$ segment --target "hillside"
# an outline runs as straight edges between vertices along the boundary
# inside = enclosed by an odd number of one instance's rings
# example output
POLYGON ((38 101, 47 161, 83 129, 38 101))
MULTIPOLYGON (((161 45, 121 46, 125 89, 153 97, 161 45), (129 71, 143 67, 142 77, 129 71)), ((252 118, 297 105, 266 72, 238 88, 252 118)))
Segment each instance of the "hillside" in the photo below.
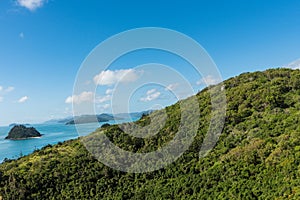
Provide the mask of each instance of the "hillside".
MULTIPOLYGON (((78 139, 66 142, 53 146, 49 145, 29 155, 14 161, 7 161, 0 165, 0 198, 7 199, 300 199, 300 71, 287 69, 274 69, 261 72, 245 73, 224 82, 226 92, 227 104, 226 119, 222 134, 215 148, 205 157, 199 159, 199 151, 210 120, 210 95, 207 88, 197 94, 200 110, 199 128, 198 133, 188 151, 175 162, 163 169, 152 172, 136 174, 117 171, 110 168, 97 161, 85 148, 78 139)), ((149 152, 168 143, 172 138, 177 129, 180 120, 179 103, 166 108, 168 117, 166 124, 158 134, 150 138, 145 139, 135 138, 125 134, 115 125, 106 126, 98 129, 90 137, 99 134, 106 134, 113 143, 124 149, 134 152, 149 152)), ((143 126, 149 122, 149 118, 145 115, 138 123, 143 126)))

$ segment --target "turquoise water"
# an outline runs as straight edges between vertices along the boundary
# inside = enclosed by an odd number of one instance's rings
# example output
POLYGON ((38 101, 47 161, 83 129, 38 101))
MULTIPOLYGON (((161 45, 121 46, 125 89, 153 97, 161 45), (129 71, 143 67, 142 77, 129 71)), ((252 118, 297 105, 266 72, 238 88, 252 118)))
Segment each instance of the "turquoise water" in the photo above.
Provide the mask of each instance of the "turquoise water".
MULTIPOLYGON (((75 125, 53 124, 35 124, 30 126, 32 126, 38 130, 43 136, 39 138, 34 138, 23 140, 7 140, 3 139, 8 135, 8 133, 11 127, 0 127, 0 164, 6 158, 15 159, 21 156, 19 155, 27 155, 31 153, 36 149, 40 149, 45 146, 49 144, 57 144, 58 142, 62 142, 67 140, 74 139, 79 137, 75 125)), ((92 132, 104 123, 89 123, 87 124, 81 124, 77 125, 77 128, 80 129, 80 136, 87 135, 92 132)), ((122 122, 138 120, 136 119, 132 119, 130 120, 118 121, 118 123, 122 122)), ((115 124, 116 122, 110 120, 109 124, 115 124)))

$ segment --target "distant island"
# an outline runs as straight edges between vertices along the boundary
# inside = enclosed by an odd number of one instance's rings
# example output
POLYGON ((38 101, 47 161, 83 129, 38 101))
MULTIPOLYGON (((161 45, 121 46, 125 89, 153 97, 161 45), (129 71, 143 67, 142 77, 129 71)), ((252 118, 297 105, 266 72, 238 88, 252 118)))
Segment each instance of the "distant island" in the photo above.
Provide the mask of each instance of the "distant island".
POLYGON ((58 119, 53 119, 43 122, 47 124, 62 123, 66 125, 83 124, 88 123, 107 122, 113 120, 121 120, 131 118, 140 118, 145 114, 149 114, 154 111, 152 110, 148 110, 146 111, 129 113, 125 113, 111 114, 105 113, 93 115, 84 115, 76 116, 72 117, 72 116, 64 118, 58 119))
POLYGON ((83 115, 75 118, 67 122, 66 121, 66 125, 81 124, 90 123, 103 122, 107 122, 111 120, 119 120, 123 118, 118 118, 111 116, 113 115, 105 114, 101 114, 99 115, 83 115))
POLYGON ((36 137, 40 137, 42 136, 35 128, 31 127, 27 127, 23 125, 15 125, 9 132, 7 137, 5 139, 17 140, 31 138, 36 137))
POLYGON ((13 123, 8 125, 10 126, 8 127, 13 127, 19 125, 30 126, 30 124, 23 124, 13 123))

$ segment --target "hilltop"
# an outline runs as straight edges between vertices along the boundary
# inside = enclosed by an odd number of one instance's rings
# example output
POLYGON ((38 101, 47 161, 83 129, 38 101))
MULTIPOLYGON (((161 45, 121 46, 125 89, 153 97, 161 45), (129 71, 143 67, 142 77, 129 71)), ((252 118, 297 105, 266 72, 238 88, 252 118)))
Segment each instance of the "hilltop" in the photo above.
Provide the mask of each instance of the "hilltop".
MULTIPOLYGON (((53 146, 49 145, 17 160, 8 161, 0 165, 0 195, 7 199, 131 199, 293 199, 300 199, 300 71, 287 69, 271 69, 263 72, 245 73, 233 78, 224 81, 227 101, 227 107, 225 125, 221 135, 214 149, 205 157, 199 159, 199 151, 209 125, 211 109, 209 89, 207 88, 195 95, 199 101, 200 116, 198 133, 189 149, 175 162, 165 168, 152 172, 138 174, 121 172, 110 168, 99 162, 87 151, 79 139, 69 141, 53 146)), ((168 143, 174 137, 180 121, 180 108, 179 102, 166 108, 167 118, 166 124, 158 134, 149 138, 143 139, 127 135, 116 125, 105 126, 98 129, 88 137, 92 137, 98 134, 106 134, 113 143, 126 150, 134 152, 149 152, 168 143)), ((150 120, 148 116, 144 116, 137 123, 145 126, 150 120)))

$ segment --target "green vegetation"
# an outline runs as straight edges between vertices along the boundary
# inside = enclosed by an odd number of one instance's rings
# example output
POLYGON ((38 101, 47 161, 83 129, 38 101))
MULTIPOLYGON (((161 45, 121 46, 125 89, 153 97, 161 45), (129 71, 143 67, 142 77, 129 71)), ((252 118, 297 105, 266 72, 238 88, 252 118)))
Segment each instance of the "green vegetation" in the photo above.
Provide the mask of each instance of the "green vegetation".
MULTIPOLYGON (((210 121, 210 96, 207 88, 197 94, 200 106, 199 128, 198 133, 188 151, 183 154, 176 162, 163 169, 152 172, 137 174, 120 172, 107 167, 92 157, 79 140, 68 141, 54 146, 47 146, 15 161, 7 161, 0 165, 0 195, 5 199, 300 199, 300 70, 272 69, 264 72, 246 73, 224 82, 227 96, 227 111, 225 125, 221 136, 215 148, 204 158, 199 158, 199 151, 210 121)), ((119 127, 115 125, 101 127, 89 137, 99 134, 106 134, 113 143, 124 149, 134 152, 147 152, 152 151, 168 143, 173 137, 177 130, 180 119, 180 111, 178 103, 166 109, 168 117, 166 124, 158 134, 148 139, 135 138, 123 133, 119 127)), ((148 116, 144 116, 138 123, 144 126, 150 122, 148 116)))
POLYGON ((32 127, 28 128, 23 125, 15 125, 9 132, 7 137, 4 139, 10 139, 14 140, 21 139, 25 139, 33 137, 40 137, 42 136, 36 129, 32 127))

